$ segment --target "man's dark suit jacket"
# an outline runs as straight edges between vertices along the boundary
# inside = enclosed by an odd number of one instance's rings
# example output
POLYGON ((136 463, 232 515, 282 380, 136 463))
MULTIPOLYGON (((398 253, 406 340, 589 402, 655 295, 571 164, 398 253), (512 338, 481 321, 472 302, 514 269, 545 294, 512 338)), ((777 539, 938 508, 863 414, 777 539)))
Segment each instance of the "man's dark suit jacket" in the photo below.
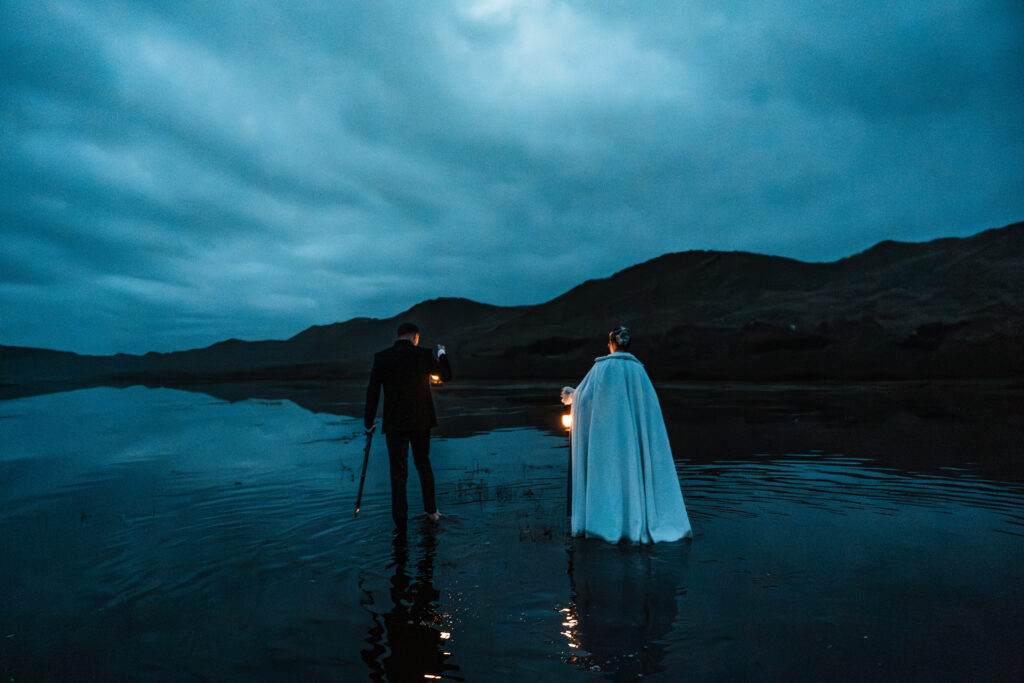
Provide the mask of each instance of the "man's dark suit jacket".
POLYGON ((382 432, 402 432, 427 431, 438 424, 430 391, 430 375, 435 374, 443 381, 449 381, 452 375, 446 353, 436 360, 431 349, 414 346, 410 340, 400 339, 392 347, 379 352, 375 355, 366 397, 364 424, 368 430, 373 424, 382 386, 384 393, 382 432))

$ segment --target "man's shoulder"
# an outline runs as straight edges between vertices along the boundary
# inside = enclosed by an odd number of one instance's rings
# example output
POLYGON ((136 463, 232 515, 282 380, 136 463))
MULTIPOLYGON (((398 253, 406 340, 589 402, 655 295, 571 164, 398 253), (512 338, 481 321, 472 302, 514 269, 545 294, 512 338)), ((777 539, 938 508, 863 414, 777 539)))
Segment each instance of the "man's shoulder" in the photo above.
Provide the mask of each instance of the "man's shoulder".
POLYGON ((409 358, 411 356, 423 356, 428 355, 432 357, 433 353, 430 348, 408 345, 396 345, 380 350, 374 354, 375 360, 389 360, 401 357, 409 358))
POLYGON ((386 363, 394 359, 397 350, 393 347, 387 347, 374 353, 374 364, 386 363))

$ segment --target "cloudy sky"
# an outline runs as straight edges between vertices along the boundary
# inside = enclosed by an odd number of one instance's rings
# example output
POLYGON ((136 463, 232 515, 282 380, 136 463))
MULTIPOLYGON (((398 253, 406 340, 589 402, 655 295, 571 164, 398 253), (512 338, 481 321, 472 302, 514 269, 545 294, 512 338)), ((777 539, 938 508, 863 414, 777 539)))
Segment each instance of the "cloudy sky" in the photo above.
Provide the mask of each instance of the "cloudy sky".
POLYGON ((1019 0, 823 0, 607 1, 514 0, 317 2, 3 0, 0 10, 0 343, 92 353, 166 351, 203 346, 228 338, 286 338, 309 326, 362 316, 389 317, 424 299, 453 295, 501 305, 541 303, 578 284, 668 252, 692 249, 745 250, 819 261, 836 260, 886 239, 913 241, 965 235, 1024 219, 1024 8, 1019 0))

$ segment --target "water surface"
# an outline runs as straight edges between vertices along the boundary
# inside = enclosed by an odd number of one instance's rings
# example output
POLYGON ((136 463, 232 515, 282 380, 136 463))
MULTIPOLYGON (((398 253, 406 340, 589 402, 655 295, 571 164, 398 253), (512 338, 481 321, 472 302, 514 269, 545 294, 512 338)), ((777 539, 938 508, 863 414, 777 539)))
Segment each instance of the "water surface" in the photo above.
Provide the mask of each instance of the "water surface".
MULTIPOLYGON (((659 385, 695 539, 643 548, 566 538, 565 489, 568 438, 558 427, 557 386, 477 384, 444 386, 436 395, 442 424, 432 448, 442 523, 414 522, 405 542, 392 537, 384 439, 373 440, 361 514, 352 518, 364 442, 358 417, 361 387, 208 387, 200 390, 95 388, 0 402, 0 673, 12 680, 597 680, 1011 680, 1024 670, 1024 424, 1015 387, 659 385)), ((411 477, 410 502, 418 501, 418 483, 411 477)))

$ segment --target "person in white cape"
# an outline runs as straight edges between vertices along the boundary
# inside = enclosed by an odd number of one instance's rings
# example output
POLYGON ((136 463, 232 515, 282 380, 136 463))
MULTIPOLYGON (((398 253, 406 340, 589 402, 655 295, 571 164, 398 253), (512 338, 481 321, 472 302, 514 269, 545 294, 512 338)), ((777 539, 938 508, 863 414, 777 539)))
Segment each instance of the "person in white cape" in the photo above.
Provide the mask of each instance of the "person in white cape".
POLYGON ((671 541, 693 537, 657 395, 642 363, 628 351, 631 339, 628 329, 620 327, 609 334, 609 355, 598 358, 577 388, 562 388, 562 402, 571 406, 571 531, 574 536, 599 537, 610 542, 630 541, 636 543, 671 541))

